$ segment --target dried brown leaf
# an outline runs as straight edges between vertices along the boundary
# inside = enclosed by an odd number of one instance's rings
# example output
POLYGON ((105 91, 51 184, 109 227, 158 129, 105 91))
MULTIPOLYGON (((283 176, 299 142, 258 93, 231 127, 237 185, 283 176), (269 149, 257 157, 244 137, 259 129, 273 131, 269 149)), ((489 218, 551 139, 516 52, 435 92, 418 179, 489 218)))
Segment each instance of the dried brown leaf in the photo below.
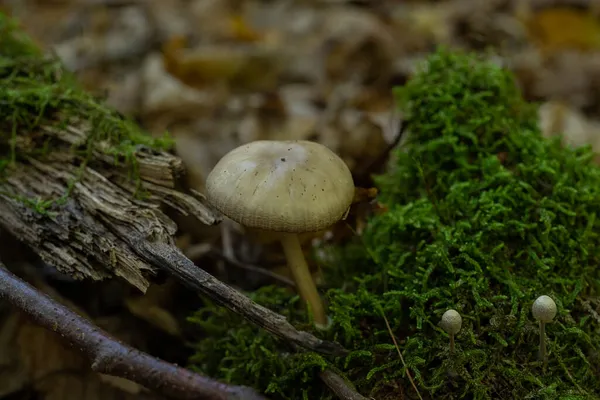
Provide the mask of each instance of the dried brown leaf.
POLYGON ((167 71, 163 62, 163 57, 157 53, 152 53, 145 58, 141 67, 141 73, 142 85, 145 91, 142 97, 141 110, 141 116, 155 134, 162 134, 166 128, 170 128, 173 124, 184 121, 189 121, 192 116, 196 118, 208 113, 223 101, 225 93, 217 90, 203 91, 188 86, 167 71))
POLYGON ((14 345, 19 328, 22 321, 20 317, 17 313, 7 309, 6 312, 0 314, 0 398, 3 398, 24 388, 29 382, 27 370, 20 361, 18 351, 14 345))
POLYGON ((580 112, 564 103, 559 101, 551 101, 545 103, 540 107, 538 115, 543 135, 548 137, 557 136, 562 136, 565 144, 577 147, 593 143, 593 137, 598 137, 599 129, 598 124, 591 121, 580 112))
POLYGON ((173 288, 172 284, 165 285, 151 285, 144 296, 137 296, 126 299, 125 303, 129 311, 134 315, 142 319, 173 336, 179 336, 181 332, 179 324, 177 320, 168 310, 166 306, 170 305, 169 301, 172 287, 173 288))
POLYGON ((553 7, 541 10, 527 18, 525 22, 531 40, 548 53, 554 52, 566 49, 575 49, 587 51, 600 49, 600 20, 589 11, 566 7, 553 7))
POLYGON ((323 50, 326 52, 325 65, 326 76, 335 81, 341 80, 374 84, 387 82, 391 74, 394 56, 395 42, 390 29, 372 14, 364 11, 355 10, 349 9, 336 9, 326 14, 324 23, 325 29, 323 40, 324 46, 323 50))
POLYGON ((275 52, 263 46, 243 45, 232 45, 228 46, 206 45, 195 47, 190 49, 186 48, 187 44, 185 39, 181 37, 174 37, 163 46, 165 69, 172 75, 191 87, 202 88, 225 84, 233 91, 256 90, 264 90, 275 87, 279 77, 280 61, 275 52))

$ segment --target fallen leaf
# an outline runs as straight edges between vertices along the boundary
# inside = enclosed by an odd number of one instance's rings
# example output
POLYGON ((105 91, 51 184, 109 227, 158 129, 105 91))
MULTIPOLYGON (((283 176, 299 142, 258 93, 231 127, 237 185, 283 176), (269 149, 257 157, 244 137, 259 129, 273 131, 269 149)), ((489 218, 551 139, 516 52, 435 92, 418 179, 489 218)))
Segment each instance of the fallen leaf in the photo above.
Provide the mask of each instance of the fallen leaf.
POLYGON ((186 84, 193 87, 204 87, 215 82, 230 79, 236 75, 243 65, 244 59, 241 53, 229 51, 220 47, 208 48, 195 52, 186 48, 187 42, 185 38, 179 37, 175 37, 168 41, 163 47, 165 69, 172 75, 186 84))
POLYGON ((372 200, 376 197, 378 192, 377 188, 374 187, 370 188, 364 188, 358 187, 356 188, 355 189, 355 193, 353 201, 353 204, 368 202, 372 200))
POLYGON ((79 10, 81 15, 75 15, 81 24, 79 28, 83 33, 60 41, 52 45, 53 50, 69 70, 77 71, 87 68, 92 68, 108 62, 121 62, 138 58, 149 50, 152 40, 152 31, 148 15, 143 8, 134 6, 114 8, 95 7, 88 13, 84 13, 79 10))
POLYGON ((187 48, 186 40, 180 37, 176 37, 167 42, 163 47, 165 69, 175 77, 191 87, 204 88, 220 84, 227 84, 232 91, 263 90, 275 89, 281 65, 275 52, 262 46, 248 45, 232 45, 228 46, 204 45, 192 48, 187 48))
POLYGON ((168 72, 165 68, 162 56, 158 53, 152 53, 145 58, 139 73, 142 81, 140 85, 146 90, 141 97, 140 114, 146 124, 152 127, 152 132, 161 135, 175 123, 189 120, 191 115, 197 117, 209 114, 216 107, 224 101, 226 93, 219 90, 199 90, 189 86, 168 72))
POLYGON ((324 22, 326 28, 322 51, 326 54, 324 64, 326 76, 335 82, 339 80, 361 82, 372 84, 382 83, 387 81, 391 75, 394 49, 395 42, 390 29, 372 14, 368 12, 346 9, 327 13, 324 22))
POLYGON ((596 154, 595 162, 600 164, 600 121, 588 118, 578 110, 558 101, 550 101, 541 105, 538 112, 540 127, 544 136, 548 137, 561 136, 565 145, 575 147, 590 145, 596 154))
POLYGON ((415 37, 424 40, 430 41, 431 43, 442 44, 446 43, 453 38, 454 22, 454 16, 451 9, 452 5, 443 3, 439 4, 432 4, 428 3, 421 5, 416 5, 406 10, 402 14, 401 18, 407 18, 409 27, 415 37))
POLYGON ((236 14, 230 17, 230 23, 232 34, 232 38, 239 41, 246 42, 255 42, 260 40, 264 37, 261 33, 249 26, 243 15, 236 14))
POLYGON ((540 123, 540 127, 544 136, 549 137, 558 136, 562 136, 564 143, 568 145, 577 147, 589 144, 591 143, 593 132, 597 127, 593 126, 583 114, 564 103, 559 101, 550 101, 541 105, 538 111, 538 116, 540 123))
POLYGON ((179 336, 181 332, 177 319, 164 307, 162 303, 166 302, 169 297, 169 291, 174 285, 151 285, 146 293, 142 296, 138 296, 126 299, 125 303, 129 311, 134 315, 142 319, 173 336, 179 336))
POLYGON ((119 377, 103 374, 98 374, 99 379, 103 382, 115 388, 119 389, 124 392, 128 393, 132 395, 136 395, 142 393, 143 389, 140 385, 132 381, 119 377))
MULTIPOLYGON (((104 383, 97 374, 90 370, 87 360, 77 351, 64 345, 57 334, 28 322, 24 321, 19 330, 16 343, 20 352, 20 358, 28 372, 31 384, 36 391, 43 393, 45 400, 78 400, 137 399, 138 397, 124 392, 119 389, 104 383)), ((131 382, 130 387, 137 384, 131 382)))
POLYGON ((0 313, 0 398, 8 397, 12 394, 23 389, 29 382, 27 369, 20 362, 18 352, 14 345, 15 340, 19 327, 22 321, 18 313, 8 309, 5 313, 0 313))
POLYGON ((530 39, 546 52, 550 53, 562 50, 571 49, 586 51, 600 49, 600 23, 597 18, 587 11, 573 8, 563 7, 554 7, 545 9, 535 13, 525 20, 530 39))

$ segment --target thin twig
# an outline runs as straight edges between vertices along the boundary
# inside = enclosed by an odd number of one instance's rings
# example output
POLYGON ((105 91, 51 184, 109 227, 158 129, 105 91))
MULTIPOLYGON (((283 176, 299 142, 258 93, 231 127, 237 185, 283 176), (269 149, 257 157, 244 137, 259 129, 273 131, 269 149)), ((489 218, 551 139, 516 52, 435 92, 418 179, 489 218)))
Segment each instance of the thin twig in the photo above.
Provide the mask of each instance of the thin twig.
POLYGON ((251 388, 240 386, 230 386, 202 376, 149 355, 123 343, 114 338, 82 317, 22 280, 9 271, 0 262, 0 298, 6 300, 33 319, 40 326, 58 333, 61 337, 83 353, 89 360, 93 371, 132 380, 169 398, 180 399, 229 400, 265 400, 251 388))
POLYGON ((344 379, 339 375, 334 372, 330 369, 326 369, 318 373, 321 379, 335 394, 339 399, 344 400, 369 400, 360 394, 350 387, 344 379))
POLYGON ((190 258, 192 260, 197 260, 206 256, 216 258, 234 267, 253 272, 260 275, 266 276, 287 286, 294 287, 296 286, 295 282, 291 279, 261 267, 239 261, 235 258, 216 248, 212 245, 208 243, 202 243, 190 246, 183 251, 186 257, 190 258))
POLYGON ((392 339, 397 351, 403 365, 408 378, 416 393, 420 400, 424 400, 423 399, 414 381, 406 364, 402 354, 400 348, 392 331, 389 323, 385 315, 382 310, 382 315, 386 324, 389 333, 392 339))
POLYGON ((246 270, 251 271, 258 274, 266 276, 272 279, 291 287, 295 287, 296 286, 295 282, 291 279, 279 274, 273 272, 261 267, 241 262, 234 258, 230 257, 224 253, 214 248, 211 248, 207 255, 218 258, 235 267, 246 270))
POLYGON ((216 303, 225 307, 274 335, 291 343, 322 354, 340 356, 348 355, 348 351, 338 343, 320 339, 308 332, 298 330, 283 316, 267 308, 260 305, 241 293, 220 281, 196 265, 190 260, 177 248, 169 244, 161 242, 152 242, 146 239, 144 234, 137 234, 129 229, 112 226, 118 230, 118 234, 122 240, 126 241, 138 256, 157 268, 166 271, 190 289, 203 293, 216 303))

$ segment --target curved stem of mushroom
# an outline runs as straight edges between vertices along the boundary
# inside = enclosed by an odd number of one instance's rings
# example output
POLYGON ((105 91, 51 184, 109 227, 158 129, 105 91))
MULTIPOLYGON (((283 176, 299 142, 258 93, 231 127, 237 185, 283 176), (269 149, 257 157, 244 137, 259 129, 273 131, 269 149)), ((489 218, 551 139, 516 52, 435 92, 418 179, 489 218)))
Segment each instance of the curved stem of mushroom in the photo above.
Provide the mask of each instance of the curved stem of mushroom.
POLYGON ((282 234, 280 240, 289 266, 297 286, 300 295, 303 300, 308 303, 313 314, 315 323, 321 326, 327 326, 328 320, 323 304, 309 270, 306 260, 302 251, 301 245, 297 234, 282 234))

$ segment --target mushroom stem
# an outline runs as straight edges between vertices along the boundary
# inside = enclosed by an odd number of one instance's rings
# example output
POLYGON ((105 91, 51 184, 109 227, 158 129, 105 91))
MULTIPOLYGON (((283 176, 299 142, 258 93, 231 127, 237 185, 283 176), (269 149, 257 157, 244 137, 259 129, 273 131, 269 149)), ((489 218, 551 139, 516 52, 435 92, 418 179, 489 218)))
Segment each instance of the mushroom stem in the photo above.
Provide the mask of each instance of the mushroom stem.
POLYGON ((323 304, 315 285, 303 253, 299 239, 297 234, 290 234, 282 233, 280 239, 288 264, 297 286, 300 295, 303 300, 309 304, 313 314, 315 323, 322 326, 327 326, 328 319, 325 313, 323 304))
POLYGON ((544 364, 544 367, 547 363, 547 359, 546 346, 545 323, 542 321, 539 322, 540 334, 540 345, 539 356, 540 360, 542 360, 544 364))
POLYGON ((450 334, 450 353, 453 354, 454 354, 455 350, 455 345, 454 334, 450 334))

